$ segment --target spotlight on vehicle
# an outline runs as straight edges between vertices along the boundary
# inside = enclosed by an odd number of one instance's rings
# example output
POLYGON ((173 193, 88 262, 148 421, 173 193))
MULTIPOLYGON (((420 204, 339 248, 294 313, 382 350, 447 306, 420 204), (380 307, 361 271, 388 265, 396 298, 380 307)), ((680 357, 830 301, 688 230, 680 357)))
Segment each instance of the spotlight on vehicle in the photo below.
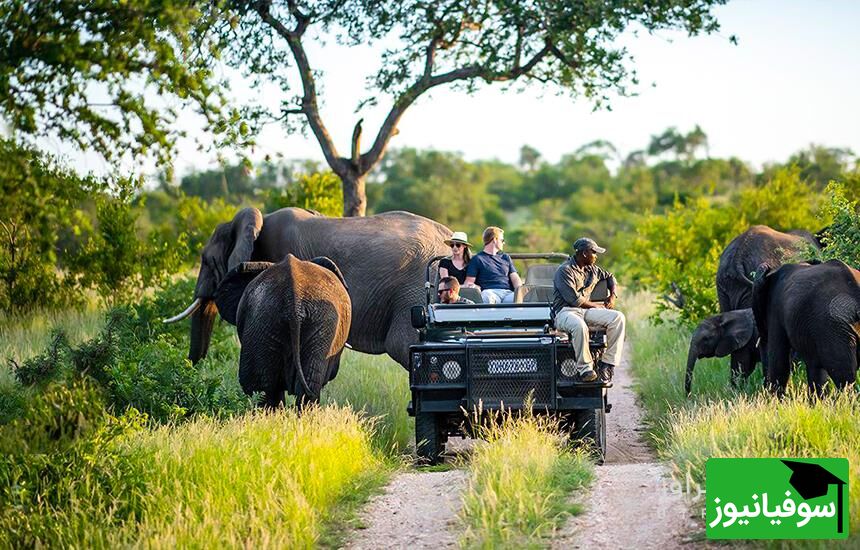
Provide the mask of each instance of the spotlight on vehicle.
POLYGON ((461 366, 457 361, 453 360, 449 360, 442 365, 442 372, 446 379, 453 380, 459 378, 461 373, 461 366))
POLYGON ((572 358, 568 358, 561 362, 561 371, 562 375, 567 377, 571 377, 575 376, 577 369, 576 360, 572 358))

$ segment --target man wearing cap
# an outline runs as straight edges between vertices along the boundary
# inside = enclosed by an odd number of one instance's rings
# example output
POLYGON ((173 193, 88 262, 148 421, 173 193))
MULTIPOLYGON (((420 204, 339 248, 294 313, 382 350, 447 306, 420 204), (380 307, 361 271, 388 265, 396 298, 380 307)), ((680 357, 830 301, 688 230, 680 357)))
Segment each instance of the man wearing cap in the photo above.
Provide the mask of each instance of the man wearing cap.
POLYGON ((581 238, 574 243, 574 255, 558 268, 554 277, 554 295, 553 308, 556 328, 570 334, 571 342, 577 354, 577 375, 582 382, 592 382, 598 379, 605 382, 611 381, 614 367, 620 361, 625 334, 625 316, 614 308, 616 293, 616 281, 613 275, 596 265, 597 255, 606 252, 593 239, 581 238), (588 328, 605 329, 607 336, 607 348, 595 372, 589 346, 588 328), (602 303, 590 302, 591 294, 597 284, 605 279, 610 294, 602 303))

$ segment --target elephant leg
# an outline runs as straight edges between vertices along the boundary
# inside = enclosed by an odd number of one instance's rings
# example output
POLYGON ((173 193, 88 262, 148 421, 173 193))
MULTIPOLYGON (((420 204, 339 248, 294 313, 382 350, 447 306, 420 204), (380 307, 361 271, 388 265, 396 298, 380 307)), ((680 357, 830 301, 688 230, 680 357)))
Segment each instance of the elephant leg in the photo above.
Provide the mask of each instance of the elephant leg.
POLYGON ((811 398, 816 399, 821 399, 824 395, 824 390, 827 379, 827 373, 816 357, 816 360, 805 361, 807 380, 808 390, 811 398))
POLYGON ((772 325, 769 336, 767 346, 767 361, 766 382, 768 389, 781 397, 784 393, 790 376, 791 357, 790 355, 791 349, 789 345, 788 339, 781 327, 776 327, 772 325))
POLYGON ((418 343, 418 332, 411 324, 410 310, 407 306, 404 311, 394 317, 393 321, 389 328, 385 343, 386 353, 402 366, 403 368, 408 370, 409 366, 409 346, 418 343))
POLYGON ((834 348, 826 359, 826 366, 821 370, 826 370, 832 379, 837 388, 841 390, 856 381, 858 366, 858 355, 856 343, 844 343, 834 348))
POLYGON ((274 410, 283 405, 285 401, 285 392, 282 390, 272 390, 264 392, 264 396, 262 402, 263 407, 268 410, 274 410))

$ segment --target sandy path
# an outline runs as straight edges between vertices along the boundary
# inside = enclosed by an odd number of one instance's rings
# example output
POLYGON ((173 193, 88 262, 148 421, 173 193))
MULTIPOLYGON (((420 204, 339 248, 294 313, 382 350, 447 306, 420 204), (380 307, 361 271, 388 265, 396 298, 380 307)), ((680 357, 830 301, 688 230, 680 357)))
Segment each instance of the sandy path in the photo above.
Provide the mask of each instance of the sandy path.
POLYGON ((643 437, 642 413, 635 401, 628 351, 622 364, 616 371, 609 399, 613 409, 607 416, 607 455, 605 464, 596 468, 597 479, 589 495, 581 500, 587 509, 584 514, 573 518, 559 531, 553 541, 552 548, 658 548, 665 550, 683 547, 685 536, 698 529, 682 496, 670 490, 671 482, 667 468, 658 461, 643 437))
POLYGON ((411 549, 436 548, 452 548, 457 546, 457 534, 451 528, 461 503, 460 497, 468 476, 464 470, 452 470, 441 472, 411 472, 397 475, 385 489, 384 493, 373 498, 360 515, 365 528, 356 532, 345 548, 356 549, 407 548, 411 549))

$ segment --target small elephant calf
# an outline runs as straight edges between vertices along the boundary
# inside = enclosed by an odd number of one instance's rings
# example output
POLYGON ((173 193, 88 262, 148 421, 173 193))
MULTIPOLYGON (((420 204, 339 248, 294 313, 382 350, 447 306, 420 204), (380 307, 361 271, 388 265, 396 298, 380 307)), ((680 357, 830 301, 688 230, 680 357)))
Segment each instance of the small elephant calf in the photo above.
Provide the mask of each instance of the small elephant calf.
POLYGON ((261 262, 247 262, 240 264, 226 276, 216 292, 216 303, 222 317, 237 326, 241 347, 239 378, 244 393, 263 392, 266 406, 274 408, 283 403, 285 392, 296 396, 299 408, 306 402, 318 402, 323 386, 336 376, 342 352, 348 337, 351 321, 351 303, 344 277, 331 259, 322 256, 306 262, 290 254, 279 263, 261 262))
POLYGON ((699 358, 722 357, 732 354, 731 371, 731 384, 736 385, 739 377, 747 378, 751 374, 759 360, 759 354, 757 346, 758 335, 752 308, 730 311, 710 317, 702 321, 692 335, 687 361, 685 387, 687 395, 691 394, 691 389, 694 365, 699 358))

